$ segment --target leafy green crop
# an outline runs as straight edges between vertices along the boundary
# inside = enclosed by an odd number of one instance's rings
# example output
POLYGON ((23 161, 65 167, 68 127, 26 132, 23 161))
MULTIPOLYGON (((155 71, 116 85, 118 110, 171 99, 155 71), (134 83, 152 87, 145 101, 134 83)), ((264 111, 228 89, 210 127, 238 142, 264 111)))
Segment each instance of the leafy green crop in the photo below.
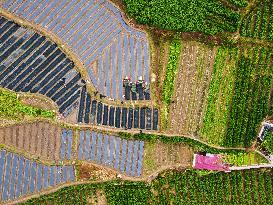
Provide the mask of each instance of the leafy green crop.
POLYGON ((218 33, 225 32, 236 32, 240 18, 239 12, 234 11, 224 6, 220 1, 214 0, 143 0, 123 0, 126 7, 127 12, 131 17, 135 18, 138 23, 156 27, 164 29, 185 32, 202 32, 213 35, 218 33))
POLYGON ((31 199, 24 203, 28 205, 45 204, 71 204, 75 205, 80 204, 87 204, 87 199, 95 195, 97 191, 102 191, 105 193, 107 204, 120 205, 145 205, 154 204, 158 205, 175 204, 191 205, 210 204, 221 204, 225 205, 232 204, 260 204, 273 204, 273 196, 272 192, 273 182, 273 172, 269 169, 258 169, 254 170, 234 171, 230 173, 219 172, 217 173, 214 172, 200 175, 197 170, 189 170, 181 172, 175 171, 167 171, 162 173, 149 184, 143 182, 111 181, 102 183, 92 184, 76 185, 60 189, 54 193, 31 199))
POLYGON ((262 141, 261 146, 265 148, 267 150, 272 154, 273 154, 273 133, 269 131, 266 131, 263 142, 262 141))
POLYGON ((3 118, 16 120, 21 119, 25 116, 40 117, 53 118, 55 115, 55 113, 51 111, 44 110, 37 108, 36 108, 22 104, 18 99, 15 93, 1 89, 0 90, 0 117, 3 118))
POLYGON ((181 49, 181 42, 179 38, 175 38, 171 43, 170 45, 169 58, 166 74, 163 87, 163 102, 168 105, 170 104, 172 96, 174 91, 174 87, 175 77, 177 74, 178 60, 180 55, 181 49))

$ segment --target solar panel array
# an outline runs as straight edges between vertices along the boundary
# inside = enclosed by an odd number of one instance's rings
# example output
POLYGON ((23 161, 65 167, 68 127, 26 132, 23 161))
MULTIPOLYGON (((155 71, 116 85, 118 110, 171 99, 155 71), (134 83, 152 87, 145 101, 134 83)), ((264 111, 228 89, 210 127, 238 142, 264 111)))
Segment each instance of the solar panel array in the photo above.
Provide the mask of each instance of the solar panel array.
POLYGON ((80 73, 75 69, 74 65, 56 45, 42 36, 27 29, 23 28, 11 21, 9 21, 2 17, 0 17, 0 86, 16 91, 39 93, 53 99, 59 107, 59 111, 66 116, 70 106, 71 107, 76 103, 80 95, 80 89, 85 82, 81 78, 80 73))
POLYGON ((130 108, 113 107, 94 100, 91 103, 91 96, 86 90, 86 82, 81 78, 81 74, 75 69, 74 65, 60 49, 55 44, 48 40, 43 36, 21 27, 17 24, 0 16, 0 86, 16 91, 38 93, 45 95, 53 100, 59 107, 59 111, 66 118, 74 109, 78 109, 78 122, 83 122, 87 123, 91 122, 98 125, 114 126, 117 128, 130 128, 153 130, 158 130, 158 109, 135 108, 134 111, 130 108))
POLYGON ((106 0, 72 0, 68 1, 64 0, 53 0, 49 1, 33 0, 2 0, 2 7, 6 9, 14 14, 43 27, 56 35, 69 45, 86 67, 92 82, 99 92, 114 99, 122 99, 123 91, 122 82, 122 78, 126 76, 130 76, 132 81, 136 81, 138 76, 142 76, 146 82, 149 82, 150 67, 150 60, 148 40, 146 34, 136 30, 127 25, 123 19, 119 10, 111 3, 106 0))
POLYGON ((73 132, 74 131, 70 130, 63 129, 62 132, 61 140, 60 157, 61 160, 71 160, 72 158, 72 153, 73 137, 73 132))
POLYGON ((88 130, 80 132, 78 152, 78 160, 85 160, 102 165, 107 166, 125 174, 131 176, 135 176, 139 177, 142 173, 143 160, 144 146, 144 142, 142 141, 121 139, 121 138, 104 134, 98 133, 91 131, 88 130))
POLYGON ((56 186, 63 183, 72 182, 75 180, 74 170, 74 166, 47 166, 25 158, 24 157, 5 150, 0 150, 0 201, 4 202, 13 200, 26 195, 31 194, 47 189, 47 188, 56 186))
POLYGON ((85 86, 82 90, 80 101, 78 116, 78 122, 83 123, 91 124, 108 126, 118 128, 130 129, 134 128, 135 129, 158 130, 158 108, 138 107, 132 108, 113 106, 100 102, 96 100, 91 100, 90 94, 86 93, 86 89, 85 86))

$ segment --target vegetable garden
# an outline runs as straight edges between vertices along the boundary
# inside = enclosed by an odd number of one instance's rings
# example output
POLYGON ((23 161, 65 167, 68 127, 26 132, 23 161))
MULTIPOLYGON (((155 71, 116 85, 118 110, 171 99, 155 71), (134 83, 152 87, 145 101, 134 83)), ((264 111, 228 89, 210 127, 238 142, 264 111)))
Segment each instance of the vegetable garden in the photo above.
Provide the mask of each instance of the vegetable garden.
POLYGON ((230 9, 225 6, 220 1, 214 0, 168 0, 154 0, 150 1, 140 0, 123 0, 124 5, 125 4, 127 13, 132 17, 139 23, 164 29, 185 32, 203 32, 209 34, 215 34, 227 31, 228 32, 235 32, 237 29, 240 16, 239 12, 234 11, 230 9))
POLYGON ((52 194, 42 196, 39 198, 29 200, 25 204, 87 204, 88 199, 95 195, 97 190, 101 190, 105 193, 107 204, 118 204, 122 205, 129 204, 145 205, 150 204, 188 204, 192 205, 197 204, 217 204, 221 201, 221 204, 273 204, 273 185, 273 173, 271 169, 257 170, 236 171, 229 173, 216 173, 200 176, 194 171, 189 170, 184 172, 168 171, 161 174, 149 184, 141 182, 113 181, 102 183, 73 186, 61 189, 52 194))

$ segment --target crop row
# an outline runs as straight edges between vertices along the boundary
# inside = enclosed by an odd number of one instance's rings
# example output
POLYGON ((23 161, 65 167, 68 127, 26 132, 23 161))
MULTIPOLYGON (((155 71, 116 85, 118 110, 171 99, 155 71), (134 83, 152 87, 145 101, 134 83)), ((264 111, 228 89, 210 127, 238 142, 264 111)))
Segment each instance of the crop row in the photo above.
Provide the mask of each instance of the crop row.
POLYGON ((249 13, 244 19, 242 22, 240 34, 243 36, 255 38, 272 41, 273 37, 272 28, 273 30, 273 6, 271 1, 269 0, 263 0, 258 2, 258 6, 253 10, 249 12, 249 13))
POLYGON ((97 184, 90 184, 68 187, 60 190, 52 194, 29 200, 25 204, 49 203, 64 204, 86 204, 88 199, 95 195, 99 191, 104 195, 108 204, 138 204, 142 205, 153 204, 188 204, 192 205, 203 204, 228 204, 272 204, 273 200, 272 195, 273 189, 272 171, 268 170, 248 170, 246 171, 236 171, 229 173, 215 173, 201 176, 193 171, 179 172, 173 171, 165 172, 161 174, 149 184, 145 184, 142 182, 123 182, 115 181, 97 184), (67 196, 69 196, 70 201, 67 196))
POLYGON ((258 48, 254 47, 250 52, 247 52, 248 58, 243 55, 244 50, 241 49, 235 76, 236 76, 229 119, 227 129, 227 133, 224 140, 224 144, 227 146, 249 146, 252 140, 257 136, 259 124, 267 114, 269 110, 268 106, 272 81, 272 66, 270 66, 271 56, 271 51, 263 48, 258 48))
POLYGON ((232 97, 233 87, 235 79, 234 73, 237 51, 236 49, 231 49, 223 47, 220 47, 217 52, 215 60, 214 65, 211 82, 209 88, 209 92, 207 101, 207 105, 205 115, 203 119, 203 125, 200 132, 203 139, 213 144, 222 144, 225 133, 226 127, 228 120, 229 113, 229 109, 232 97))
POLYGON ((143 24, 169 30, 173 30, 185 32, 204 32, 212 35, 223 31, 234 32, 236 31, 240 17, 239 13, 234 11, 230 9, 225 6, 220 1, 212 0, 198 0, 194 1, 188 0, 180 1, 182 0, 167 0, 154 0, 150 1, 140 0, 124 0, 124 5, 125 3, 127 13, 132 17, 136 19, 137 22, 143 24))

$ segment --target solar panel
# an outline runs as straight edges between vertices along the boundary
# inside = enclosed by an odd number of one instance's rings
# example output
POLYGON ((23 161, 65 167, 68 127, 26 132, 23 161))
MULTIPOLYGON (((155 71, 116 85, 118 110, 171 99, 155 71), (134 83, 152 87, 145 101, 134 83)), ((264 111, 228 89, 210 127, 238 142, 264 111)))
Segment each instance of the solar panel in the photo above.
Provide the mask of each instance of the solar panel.
POLYGON ((2 177, 4 172, 5 159, 6 151, 5 150, 1 150, 0 165, 0 183, 1 185, 3 181, 2 177))
POLYGON ((86 134, 85 137, 86 135, 85 140, 86 138, 85 145, 85 160, 88 160, 90 155, 89 152, 90 154, 90 131, 88 130, 84 133, 86 134))
POLYGON ((11 153, 8 153, 6 160, 6 166, 5 171, 4 180, 2 191, 3 189, 2 196, 2 200, 5 201, 8 199, 8 195, 7 195, 8 193, 9 181, 11 169, 11 164, 13 156, 11 153))
POLYGON ((120 128, 120 117, 121 111, 120 107, 118 107, 117 106, 116 111, 115 115, 116 113, 115 120, 115 127, 120 128))
POLYGON ((63 175, 62 182, 66 182, 67 180, 67 166, 65 166, 61 169, 63 169, 63 175))
POLYGON ((131 175, 134 176, 136 175, 136 168, 138 153, 139 142, 137 141, 135 141, 134 144, 133 151, 132 164, 131 175))
POLYGON ((146 128, 147 130, 151 130, 151 109, 150 108, 146 108, 146 128))
POLYGON ((73 135, 72 130, 68 130, 67 137, 67 144, 68 142, 67 147, 67 159, 71 160, 69 159, 71 159, 72 151, 72 145, 73 135))
POLYGON ((95 151, 97 143, 97 136, 95 132, 92 132, 92 137, 91 150, 91 154, 90 158, 93 162, 95 159, 95 151))
POLYGON ((12 169, 10 181, 9 185, 10 183, 9 199, 13 199, 14 197, 16 177, 18 165, 18 156, 14 154, 12 166, 12 169))
POLYGON ((56 184, 60 184, 61 183, 62 175, 62 167, 61 166, 57 166, 56 168, 55 166, 56 173, 55 171, 56 175, 56 184))
POLYGON ((139 126, 139 108, 135 108, 134 111, 134 128, 138 128, 139 126))
POLYGON ((114 148, 115 144, 115 137, 114 136, 110 136, 110 153, 109 160, 108 164, 111 166, 113 166, 113 161, 114 157, 115 147, 114 148))
POLYGON ((84 109, 85 107, 84 108, 85 104, 86 89, 86 85, 85 84, 82 88, 80 100, 80 102, 78 114, 78 122, 82 122, 83 120, 84 109))
POLYGON ((145 108, 141 108, 140 111, 140 127, 141 129, 145 129, 145 108))
POLYGON ((110 108, 109 117, 109 126, 114 126, 114 118, 115 108, 111 106, 110 108))
POLYGON ((143 153, 144 155, 143 151, 144 153, 144 142, 142 141, 140 141, 140 143, 138 155, 138 159, 137 176, 140 176, 142 171, 143 153))
POLYGON ((71 182, 75 181, 74 167, 72 165, 71 167, 70 165, 69 170, 70 181, 73 181, 71 182))
POLYGON ((123 127, 127 127, 127 108, 122 108, 122 121, 121 126, 123 127))
POLYGON ((55 167, 54 166, 50 166, 49 168, 50 172, 49 184, 50 186, 54 186, 55 184, 55 173, 54 175, 55 171, 55 167))
POLYGON ((37 175, 36 190, 39 192, 41 190, 42 186, 42 176, 43 166, 40 164, 38 164, 37 175))
POLYGON ((104 105, 104 106, 103 110, 104 108, 103 116, 103 125, 107 125, 108 123, 108 106, 106 105, 104 105))
POLYGON ((98 138, 97 149, 97 162, 101 163, 99 162, 101 162, 101 157, 102 153, 101 155, 102 143, 103 137, 101 133, 98 133, 97 138, 98 138))
POLYGON ((97 124, 101 124, 102 118, 102 104, 100 101, 98 104, 97 117, 97 124))
POLYGON ((24 158, 22 157, 19 158, 19 162, 18 175, 17 180, 16 193, 16 197, 20 197, 19 196, 21 193, 23 180, 24 166, 24 158))
POLYGON ((26 194, 28 191, 29 180, 30 168, 30 161, 26 159, 25 162, 24 177, 24 181, 22 194, 26 194))
POLYGON ((153 111, 153 130, 157 130, 158 128, 158 109, 154 108, 153 111))
POLYGON ((109 153, 108 155, 109 145, 109 136, 108 135, 104 135, 104 150, 103 157, 104 155, 103 159, 103 163, 108 164, 109 163, 108 161, 109 155, 108 157, 109 153))
POLYGON ((124 172, 125 164, 127 153, 127 140, 123 139, 122 142, 122 156, 120 164, 120 168, 121 172, 124 172))
POLYGON ((120 146, 121 140, 120 138, 116 138, 115 143, 116 141, 115 146, 115 160, 114 167, 117 171, 119 168, 120 159, 119 161, 120 158, 120 146))
POLYGON ((127 156, 126 169, 126 174, 129 175, 130 175, 132 163, 132 157, 133 149, 132 151, 133 147, 133 141, 129 141, 128 150, 127 156))
POLYGON ((90 119, 89 120, 90 113, 91 99, 91 97, 89 93, 87 93, 86 100, 86 106, 85 115, 84 119, 85 123, 89 123, 90 119))
POLYGON ((43 182, 43 188, 47 188, 49 184, 48 183, 49 169, 49 167, 48 166, 44 166, 43 182))
POLYGON ((79 146, 78 151, 79 149, 78 153, 78 157, 80 160, 83 159, 83 150, 84 136, 84 131, 80 131, 79 144, 79 146))
POLYGON ((36 174, 36 170, 37 166, 36 162, 32 162, 31 169, 30 184, 30 192, 33 193, 35 189, 36 174))
POLYGON ((133 109, 131 108, 129 108, 128 119, 128 124, 127 128, 130 129, 132 128, 133 118, 133 109))

